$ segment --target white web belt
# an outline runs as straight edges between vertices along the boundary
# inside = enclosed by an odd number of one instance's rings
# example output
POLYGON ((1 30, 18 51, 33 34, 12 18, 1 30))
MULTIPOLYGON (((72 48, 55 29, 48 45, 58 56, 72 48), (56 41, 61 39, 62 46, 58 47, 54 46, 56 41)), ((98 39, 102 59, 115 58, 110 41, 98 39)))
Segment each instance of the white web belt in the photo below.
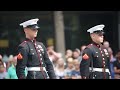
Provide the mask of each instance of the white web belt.
MULTIPOLYGON (((93 72, 97 71, 100 72, 104 72, 103 68, 93 68, 93 72)), ((106 72, 110 73, 109 69, 105 69, 105 73, 106 72)), ((91 66, 90 68, 89 66, 89 70, 92 70, 91 66)))
POLYGON ((45 67, 27 67, 27 70, 30 71, 43 71, 40 69, 42 68, 44 72, 45 70, 46 72, 46 68, 45 67))

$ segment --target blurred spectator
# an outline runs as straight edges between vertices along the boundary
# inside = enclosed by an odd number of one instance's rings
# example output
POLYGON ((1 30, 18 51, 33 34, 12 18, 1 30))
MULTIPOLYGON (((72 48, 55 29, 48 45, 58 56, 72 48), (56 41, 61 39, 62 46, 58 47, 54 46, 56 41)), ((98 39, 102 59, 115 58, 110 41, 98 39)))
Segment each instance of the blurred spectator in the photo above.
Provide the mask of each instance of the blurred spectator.
POLYGON ((81 52, 80 51, 77 47, 73 52, 73 59, 78 59, 81 63, 82 57, 80 55, 81 52))
POLYGON ((0 57, 0 61, 1 59, 3 63, 5 68, 6 68, 6 64, 7 63, 3 62, 3 58, 1 54, 0 57))
POLYGON ((111 74, 111 78, 114 79, 114 71, 113 62, 117 59, 114 58, 112 48, 111 49, 110 45, 108 41, 104 41, 103 44, 104 47, 108 50, 110 57, 110 62, 111 74))
POLYGON ((4 66, 3 62, 0 58, 0 79, 7 79, 7 73, 4 66))
POLYGON ((69 58, 71 58, 73 53, 72 50, 68 49, 67 51, 66 49, 66 53, 65 56, 66 60, 69 58))
POLYGON ((47 49, 47 52, 50 59, 53 63, 57 63, 56 62, 61 56, 59 53, 55 52, 53 46, 49 46, 47 49))
POLYGON ((72 79, 81 79, 80 70, 80 62, 76 59, 75 58, 73 65, 74 63, 74 70, 72 70, 72 79))
POLYGON ((108 41, 104 41, 103 43, 104 47, 108 49, 110 46, 110 45, 108 41))
POLYGON ((64 61, 61 57, 57 62, 57 65, 55 69, 55 72, 57 79, 63 79, 64 77, 64 70, 65 66, 64 65, 64 61))
POLYGON ((82 45, 80 49, 81 51, 81 56, 83 51, 87 46, 86 45, 82 45))
POLYGON ((120 79, 120 49, 116 55, 116 62, 115 60, 113 64, 114 66, 114 70, 115 76, 114 74, 114 79, 120 79))
POLYGON ((3 55, 3 59, 2 57, 3 62, 6 62, 4 63, 8 62, 8 56, 7 55, 3 55))
POLYGON ((11 57, 10 62, 9 60, 10 65, 8 69, 8 78, 11 79, 18 79, 16 72, 16 68, 17 60, 16 59, 11 57))
POLYGON ((73 59, 72 58, 68 58, 67 61, 67 67, 65 68, 64 75, 64 79, 72 79, 72 71, 74 67, 73 66, 73 59))
POLYGON ((117 59, 113 56, 113 52, 111 48, 109 46, 108 50, 110 58, 110 62, 111 74, 111 78, 114 79, 114 71, 113 62, 117 59))
POLYGON ((59 59, 63 57, 62 53, 57 52, 59 53, 57 53, 58 59, 59 59))
POLYGON ((113 54, 113 52, 111 48, 109 46, 108 51, 110 55, 110 62, 114 62, 116 59, 113 54))
POLYGON ((6 63, 6 69, 7 71, 10 66, 10 63, 9 62, 13 60, 14 56, 13 55, 9 55, 8 59, 6 63))
POLYGON ((67 65, 69 62, 73 62, 73 58, 68 58, 66 61, 67 65))

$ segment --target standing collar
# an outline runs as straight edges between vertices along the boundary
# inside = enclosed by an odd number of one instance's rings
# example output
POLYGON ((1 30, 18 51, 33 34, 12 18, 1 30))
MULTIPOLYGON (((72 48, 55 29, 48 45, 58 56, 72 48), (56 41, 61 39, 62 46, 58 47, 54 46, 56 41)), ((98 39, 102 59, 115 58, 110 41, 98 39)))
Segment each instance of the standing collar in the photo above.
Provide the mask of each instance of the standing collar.
POLYGON ((26 41, 36 42, 36 41, 35 37, 33 40, 31 39, 26 38, 26 41))
POLYGON ((92 42, 92 44, 98 47, 100 47, 100 44, 95 43, 97 42, 92 42))

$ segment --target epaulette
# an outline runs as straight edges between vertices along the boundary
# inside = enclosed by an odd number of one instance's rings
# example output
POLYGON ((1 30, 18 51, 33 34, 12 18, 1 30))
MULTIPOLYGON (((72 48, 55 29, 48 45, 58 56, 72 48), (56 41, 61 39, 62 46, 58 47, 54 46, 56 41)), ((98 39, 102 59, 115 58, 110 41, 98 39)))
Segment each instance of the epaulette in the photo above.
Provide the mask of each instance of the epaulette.
POLYGON ((88 46, 87 44, 87 48, 91 47, 93 44, 89 44, 88 46))
POLYGON ((91 47, 92 46, 94 45, 92 44, 88 44, 90 45, 87 45, 85 49, 87 49, 91 47))
POLYGON ((24 40, 26 41, 24 41, 19 45, 21 46, 25 46, 28 41, 24 40))

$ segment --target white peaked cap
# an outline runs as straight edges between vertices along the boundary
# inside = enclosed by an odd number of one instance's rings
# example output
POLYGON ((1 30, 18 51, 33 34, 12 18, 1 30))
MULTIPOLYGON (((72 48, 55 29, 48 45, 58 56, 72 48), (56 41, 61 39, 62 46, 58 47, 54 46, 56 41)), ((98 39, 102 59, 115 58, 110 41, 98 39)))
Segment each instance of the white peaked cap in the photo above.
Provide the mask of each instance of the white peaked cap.
POLYGON ((105 26, 106 25, 100 24, 102 25, 97 25, 87 30, 87 32, 94 33, 92 32, 98 31, 102 31, 105 26))
POLYGON ((32 19, 24 22, 19 25, 24 27, 22 28, 24 28, 30 25, 34 25, 37 24, 37 23, 39 19, 37 17, 36 19, 32 19))

